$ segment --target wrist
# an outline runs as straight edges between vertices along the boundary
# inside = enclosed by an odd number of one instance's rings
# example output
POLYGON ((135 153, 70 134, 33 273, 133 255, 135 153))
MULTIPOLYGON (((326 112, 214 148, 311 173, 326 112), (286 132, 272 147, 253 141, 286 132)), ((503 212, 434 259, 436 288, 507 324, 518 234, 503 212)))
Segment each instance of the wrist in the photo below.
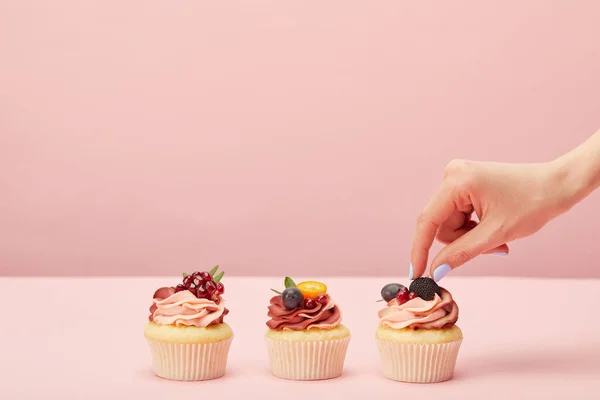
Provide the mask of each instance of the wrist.
POLYGON ((595 189, 600 185, 600 166, 598 159, 594 159, 580 152, 575 151, 572 153, 568 153, 549 163, 550 171, 550 180, 553 187, 553 191, 558 194, 558 206, 563 213, 571 208, 590 194, 595 189))

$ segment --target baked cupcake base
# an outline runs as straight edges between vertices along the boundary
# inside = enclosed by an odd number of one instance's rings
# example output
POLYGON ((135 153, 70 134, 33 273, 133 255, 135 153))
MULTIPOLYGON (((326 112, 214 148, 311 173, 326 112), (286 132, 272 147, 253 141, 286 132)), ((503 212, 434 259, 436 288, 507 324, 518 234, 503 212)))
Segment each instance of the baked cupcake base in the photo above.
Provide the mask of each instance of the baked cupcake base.
POLYGON ((343 324, 331 330, 314 329, 299 331, 282 331, 268 330, 265 337, 272 374, 283 379, 300 380, 319 380, 336 378, 342 374, 345 358, 350 339, 350 332, 343 324))
POLYGON ((381 358, 383 375, 387 378, 392 380, 412 383, 433 383, 446 381, 453 378, 457 358, 463 335, 459 327, 455 325, 449 328, 429 330, 396 329, 381 327, 377 329, 377 340, 381 358))
POLYGON ((169 325, 160 325, 150 322, 146 327, 144 334, 149 344, 151 351, 154 371, 157 376, 167 379, 176 380, 197 381, 215 379, 224 375, 226 371, 227 359, 230 346, 233 339, 233 333, 229 325, 222 323, 205 328, 191 327, 180 327, 169 325))

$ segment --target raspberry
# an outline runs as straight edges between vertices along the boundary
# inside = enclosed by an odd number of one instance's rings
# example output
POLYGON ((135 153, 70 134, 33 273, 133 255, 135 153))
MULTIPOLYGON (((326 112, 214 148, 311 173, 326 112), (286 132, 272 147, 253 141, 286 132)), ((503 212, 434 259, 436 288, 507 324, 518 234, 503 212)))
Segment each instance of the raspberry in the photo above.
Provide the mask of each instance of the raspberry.
POLYGON ((436 293, 440 296, 441 292, 440 288, 437 284, 433 279, 424 277, 420 277, 422 278, 418 278, 411 283, 409 287, 410 292, 413 292, 423 299, 427 301, 434 299, 436 293))

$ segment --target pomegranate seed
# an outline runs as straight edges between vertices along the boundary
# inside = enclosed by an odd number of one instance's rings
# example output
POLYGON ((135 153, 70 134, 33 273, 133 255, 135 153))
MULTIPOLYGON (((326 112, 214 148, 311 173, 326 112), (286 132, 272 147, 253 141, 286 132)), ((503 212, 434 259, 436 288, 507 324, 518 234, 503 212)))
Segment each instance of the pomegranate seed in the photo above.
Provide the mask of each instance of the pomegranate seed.
POLYGON ((194 281, 194 277, 191 275, 187 275, 183 280, 183 285, 187 287, 189 287, 194 281))
POLYGON ((212 281, 206 281, 204 284, 204 288, 205 288, 207 293, 209 296, 210 297, 215 292, 217 288, 215 283, 212 281))
POLYGON ((411 300, 418 297, 417 293, 413 292, 410 292, 408 296, 408 299, 411 300))
POLYGON ((408 289, 404 287, 400 289, 396 297, 397 300, 400 305, 406 303, 409 299, 409 294, 408 289))
POLYGON ((201 286, 199 286, 193 292, 191 292, 195 294, 197 298, 206 298, 207 296, 207 292, 205 288, 201 286))
POLYGON ((206 281, 211 281, 213 280, 212 277, 209 272, 203 271, 205 272, 201 272, 200 275, 201 278, 206 281))
POLYGON ((317 307, 318 303, 313 299, 309 298, 305 298, 303 304, 304 308, 309 309, 313 309, 317 307))
POLYGON ((320 304, 325 305, 328 303, 328 296, 325 294, 320 294, 322 295, 318 295, 315 299, 316 302, 320 304))
POLYGON ((222 295, 224 293, 225 289, 223 283, 219 282, 216 286, 216 290, 219 295, 222 295))
POLYGON ((175 288, 175 293, 185 290, 187 290, 187 288, 182 284, 178 284, 175 288))

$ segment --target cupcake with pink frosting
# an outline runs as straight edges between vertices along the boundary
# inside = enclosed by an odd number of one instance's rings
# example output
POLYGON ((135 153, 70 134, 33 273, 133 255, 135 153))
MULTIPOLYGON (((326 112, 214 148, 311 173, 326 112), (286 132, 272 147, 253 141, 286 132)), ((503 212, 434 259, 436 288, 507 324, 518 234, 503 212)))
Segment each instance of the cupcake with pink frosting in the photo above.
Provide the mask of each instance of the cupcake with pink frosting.
POLYGON ((281 378, 295 380, 319 380, 339 377, 342 373, 346 354, 350 339, 350 331, 341 323, 342 317, 341 310, 328 293, 326 285, 320 282, 312 281, 301 282, 297 285, 291 278, 287 277, 284 282, 286 288, 281 292, 271 289, 278 294, 271 298, 268 310, 267 332, 265 336, 271 370, 274 375, 281 378))
POLYGON ((383 375, 392 380, 415 383, 432 383, 446 381, 452 379, 460 346, 463 338, 462 331, 456 324, 458 317, 458 307, 451 294, 446 289, 439 287, 433 279, 423 277, 414 280, 408 288, 396 283, 385 285, 381 292, 383 300, 387 302, 387 306, 378 312, 379 326, 376 333, 382 364, 383 375))
POLYGON ((232 329, 223 320, 228 311, 222 298, 225 288, 221 281, 224 272, 217 274, 218 265, 209 272, 195 272, 190 275, 184 274, 183 282, 174 287, 162 287, 155 291, 150 309, 149 321, 143 333, 149 344, 152 356, 154 370, 157 376, 167 379, 178 380, 197 381, 219 378, 225 374, 228 354, 233 337, 232 329))

